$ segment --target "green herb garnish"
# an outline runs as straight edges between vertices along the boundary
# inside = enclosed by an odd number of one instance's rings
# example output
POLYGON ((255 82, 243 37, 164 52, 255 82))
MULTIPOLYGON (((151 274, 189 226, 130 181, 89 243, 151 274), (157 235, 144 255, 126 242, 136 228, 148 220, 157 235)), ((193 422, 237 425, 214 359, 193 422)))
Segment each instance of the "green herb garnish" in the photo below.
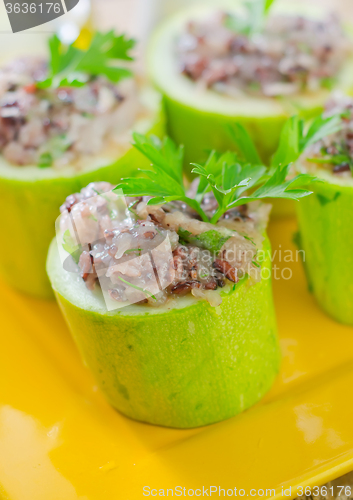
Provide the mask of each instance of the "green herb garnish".
POLYGON ((232 14, 228 14, 225 19, 225 26, 236 33, 240 33, 249 36, 262 30, 265 20, 274 1, 275 0, 246 0, 242 3, 246 10, 245 16, 232 14))
POLYGON ((71 144, 68 138, 65 134, 60 134, 60 135, 53 137, 46 142, 44 146, 46 150, 40 155, 37 164, 39 168, 46 168, 52 166, 55 161, 59 158, 70 148, 71 144))
MULTIPOLYGON (((136 148, 151 161, 151 170, 141 170, 143 177, 124 178, 114 191, 122 190, 125 196, 150 196, 149 205, 160 205, 177 200, 185 203, 199 214, 203 221, 215 224, 224 213, 238 206, 254 201, 269 198, 279 198, 297 200, 312 193, 306 188, 312 183, 320 180, 310 174, 300 174, 287 180, 292 162, 298 159, 306 147, 338 129, 337 117, 314 120, 308 130, 304 132, 304 121, 294 116, 285 124, 278 149, 274 155, 270 169, 263 165, 253 142, 246 130, 238 123, 230 130, 239 153, 229 152, 222 154, 212 151, 204 164, 195 164, 192 172, 199 177, 197 192, 193 198, 187 196, 182 175, 183 148, 176 146, 168 137, 161 141, 155 136, 148 137, 135 133, 134 138, 136 148), (202 207, 202 201, 206 193, 212 191, 219 207, 212 216, 208 217, 202 207)), ((183 234, 182 239, 187 239, 188 235, 183 234)))
POLYGON ((341 145, 337 144, 335 146, 337 150, 337 154, 327 155, 320 157, 306 158, 307 161, 317 164, 328 164, 332 165, 337 166, 344 164, 348 165, 352 174, 353 174, 353 160, 346 145, 342 143, 341 145))
MULTIPOLYGON (((341 119, 345 117, 345 113, 327 118, 318 117, 313 121, 305 134, 304 120, 294 117, 290 118, 283 129, 281 137, 280 145, 272 160, 273 165, 279 162, 284 163, 294 161, 310 146, 324 138, 334 134, 341 130, 343 125, 341 119)), ((323 157, 306 158, 307 161, 319 164, 325 164, 340 165, 347 162, 353 174, 353 161, 346 145, 342 144, 335 144, 338 154, 328 155, 324 153, 323 157)))
POLYGON ((69 230, 68 229, 64 232, 63 237, 63 249, 70 254, 77 250, 78 246, 76 245, 74 240, 71 235, 69 230))
POLYGON ((142 250, 142 248, 134 248, 132 249, 126 250, 124 253, 126 254, 133 253, 137 252, 141 254, 142 250))
POLYGON ((201 248, 203 248, 215 253, 218 254, 221 249, 225 243, 232 235, 223 236, 220 232, 216 230, 212 230, 206 231, 198 235, 194 235, 185 229, 179 228, 178 233, 181 241, 192 244, 201 248))
POLYGON ((310 146, 324 138, 341 130, 342 126, 340 115, 336 115, 327 119, 320 116, 314 119, 307 130, 305 130, 305 121, 297 116, 294 116, 288 119, 283 128, 278 148, 272 159, 271 165, 274 169, 278 165, 285 165, 297 160, 302 153, 310 146))
POLYGON ((145 196, 147 192, 153 199, 149 201, 149 204, 162 204, 176 200, 183 201, 199 213, 199 214, 206 222, 208 219, 201 208, 199 203, 195 200, 186 196, 185 188, 183 184, 183 175, 182 171, 183 161, 183 146, 177 147, 171 139, 167 137, 161 142, 156 136, 147 137, 134 132, 133 137, 135 141, 134 146, 147 158, 152 162, 152 170, 139 170, 146 176, 143 178, 136 177, 123 179, 123 183, 120 184, 113 190, 118 192, 122 188, 125 195, 132 196, 145 196))
POLYGON ((68 229, 64 232, 63 237, 63 242, 62 246, 65 251, 70 254, 73 259, 76 263, 77 265, 81 253, 80 249, 81 249, 80 245, 76 244, 74 239, 71 235, 69 229, 68 229))
POLYGON ((124 67, 117 67, 116 62, 118 60, 129 61, 133 59, 128 52, 134 47, 135 43, 134 39, 128 39, 124 35, 116 36, 113 30, 104 33, 96 32, 87 50, 83 50, 79 49, 73 44, 65 46, 56 35, 52 36, 49 40, 50 57, 47 76, 36 84, 38 88, 46 88, 51 87, 56 88, 64 86, 81 87, 94 78, 98 76, 103 75, 112 82, 116 83, 125 78, 132 77, 132 72, 124 67))
POLYGON ((51 153, 42 153, 39 158, 37 165, 40 168, 47 168, 52 166, 53 160, 51 153))
POLYGON ((118 280, 119 279, 124 283, 133 288, 143 293, 148 296, 149 296, 155 300, 157 300, 155 296, 146 290, 131 283, 122 278, 123 277, 118 276, 118 280))
POLYGON ((254 245, 256 246, 256 245, 253 239, 248 236, 244 234, 240 233, 241 235, 242 236, 249 241, 254 245))

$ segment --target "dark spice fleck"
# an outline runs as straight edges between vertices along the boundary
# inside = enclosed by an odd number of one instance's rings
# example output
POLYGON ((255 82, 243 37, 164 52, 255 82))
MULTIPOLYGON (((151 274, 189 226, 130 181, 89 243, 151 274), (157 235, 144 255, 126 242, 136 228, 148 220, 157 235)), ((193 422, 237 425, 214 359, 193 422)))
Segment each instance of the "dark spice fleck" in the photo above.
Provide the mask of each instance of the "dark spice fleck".
POLYGON ((228 263, 227 261, 219 259, 216 259, 213 264, 213 267, 220 272, 226 276, 226 278, 235 283, 239 282, 238 281, 237 270, 228 263))
POLYGON ((350 171, 350 167, 348 163, 343 163, 339 165, 335 165, 333 169, 333 173, 339 173, 346 172, 350 171))
POLYGON ((181 295, 185 295, 186 294, 191 290, 195 288, 201 288, 201 284, 199 281, 193 280, 189 281, 181 282, 172 287, 171 292, 175 294, 181 295))

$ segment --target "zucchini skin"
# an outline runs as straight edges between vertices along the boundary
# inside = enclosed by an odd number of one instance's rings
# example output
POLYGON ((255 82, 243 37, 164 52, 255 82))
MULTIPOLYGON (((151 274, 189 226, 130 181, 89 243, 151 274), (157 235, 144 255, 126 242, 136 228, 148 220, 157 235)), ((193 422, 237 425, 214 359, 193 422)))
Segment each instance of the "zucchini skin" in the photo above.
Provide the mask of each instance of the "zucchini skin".
MULTIPOLYGON (((237 122, 242 124, 252 137, 263 160, 268 163, 278 145, 280 134, 288 115, 284 114, 271 117, 259 118, 226 115, 204 111, 188 106, 169 97, 165 92, 163 97, 167 118, 168 132, 175 142, 185 145, 185 168, 188 175, 192 168, 189 163, 205 161, 209 151, 214 149, 220 151, 234 150, 235 147, 227 128, 237 122)), ((317 115, 321 112, 322 108, 318 108, 317 115)))
POLYGON ((297 212, 300 235, 300 245, 305 253, 305 266, 309 287, 321 308, 334 319, 342 323, 353 325, 353 236, 351 219, 353 212, 353 187, 340 185, 328 182, 326 183, 315 183, 310 188, 314 194, 301 200, 297 205, 297 212))
MULTIPOLYGON (((123 156, 109 165, 68 177, 60 176, 48 179, 22 180, 19 176, 15 178, 8 178, 0 175, 0 211, 3 215, 0 220, 0 229, 4 243, 0 248, 0 274, 7 283, 20 291, 39 298, 47 299, 54 298, 52 290, 45 269, 45 263, 50 243, 55 234, 55 221, 60 214, 59 208, 65 200, 68 195, 77 192, 91 182, 98 181, 105 181, 117 184, 123 176, 132 174, 141 166, 147 167, 149 163, 138 151, 131 147, 123 156)), ((150 132, 163 137, 165 127, 163 111, 160 109, 150 132)))
MULTIPOLYGON (((145 308, 141 308, 141 314, 130 315, 115 311, 108 313, 98 312, 87 307, 84 299, 70 299, 64 294, 68 283, 59 267, 56 242, 52 242, 48 258, 47 267, 58 302, 85 363, 92 371, 100 388, 111 405, 127 416, 140 421, 176 428, 191 428, 209 424, 230 418, 256 403, 270 388, 279 370, 280 356, 270 278, 250 286, 245 279, 229 294, 224 294, 222 304, 217 308, 213 308, 205 301, 199 301, 183 308, 151 314, 145 308)), ((269 253, 263 265, 270 273, 271 261, 269 253)), ((271 249, 267 239, 266 248, 271 249)))

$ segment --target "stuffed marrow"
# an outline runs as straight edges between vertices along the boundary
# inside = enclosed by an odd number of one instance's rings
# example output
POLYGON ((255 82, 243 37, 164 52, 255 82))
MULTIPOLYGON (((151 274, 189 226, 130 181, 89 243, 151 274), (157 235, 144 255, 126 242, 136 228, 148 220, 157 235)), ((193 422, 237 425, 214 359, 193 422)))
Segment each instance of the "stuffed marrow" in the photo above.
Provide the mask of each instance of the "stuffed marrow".
POLYGON ((318 10, 304 4, 288 6, 273 5, 269 13, 267 7, 272 3, 256 0, 243 4, 239 2, 223 2, 184 10, 165 22, 156 33, 152 41, 149 56, 149 68, 153 80, 164 96, 170 134, 176 141, 186 146, 186 162, 204 159, 210 149, 226 150, 233 146, 226 127, 234 121, 242 123, 251 135, 259 149, 262 159, 267 162, 276 149, 284 121, 295 113, 309 118, 320 113, 332 87, 351 88, 353 81, 352 43, 337 17, 324 9, 318 10))
MULTIPOLYGON (((187 191, 183 184, 182 165, 182 148, 177 148, 168 138, 163 141, 134 134, 136 148, 150 159, 153 165, 139 177, 124 178, 116 188, 107 183, 94 183, 68 198, 63 205, 56 241, 51 244, 47 264, 47 271, 57 299, 85 362, 92 370, 102 390, 112 405, 123 413, 138 420, 161 425, 184 428, 199 426, 229 418, 257 402, 270 388, 279 368, 280 359, 271 286, 271 256, 266 227, 270 206, 263 203, 263 199, 270 197, 297 199, 311 194, 304 187, 312 180, 311 176, 298 176, 286 182, 288 167, 278 165, 273 173, 257 163, 241 162, 234 153, 212 153, 206 163, 195 167, 196 179, 187 191), (121 199, 126 199, 126 205, 118 207, 121 199)), ((248 147, 243 153, 253 154, 254 146, 243 129, 248 147)))
POLYGON ((3 278, 14 287, 39 297, 51 296, 51 288, 45 272, 45 261, 49 244, 53 236, 58 207, 66 196, 95 180, 119 181, 123 173, 133 171, 137 162, 141 162, 138 152, 131 148, 131 133, 133 129, 146 132, 163 133, 163 123, 158 96, 151 90, 145 87, 140 79, 131 72, 130 50, 134 42, 110 33, 96 33, 86 52, 71 46, 65 48, 55 36, 50 40, 50 58, 46 60, 30 57, 16 60, 0 69, 0 205, 3 215, 0 224, 3 239, 11 239, 11 253, 3 244, 0 253, 0 271, 3 278), (120 59, 121 67, 116 66, 116 59, 120 59))
POLYGON ((326 108, 326 114, 340 116, 340 129, 315 143, 306 151, 298 167, 303 172, 315 173, 323 182, 316 183, 312 187, 314 194, 297 206, 298 219, 300 234, 300 244, 305 252, 305 267, 310 288, 319 304, 326 312, 338 321, 349 324, 353 324, 353 300, 352 249, 353 241, 351 219, 353 212, 353 99, 338 94, 328 102, 326 108))

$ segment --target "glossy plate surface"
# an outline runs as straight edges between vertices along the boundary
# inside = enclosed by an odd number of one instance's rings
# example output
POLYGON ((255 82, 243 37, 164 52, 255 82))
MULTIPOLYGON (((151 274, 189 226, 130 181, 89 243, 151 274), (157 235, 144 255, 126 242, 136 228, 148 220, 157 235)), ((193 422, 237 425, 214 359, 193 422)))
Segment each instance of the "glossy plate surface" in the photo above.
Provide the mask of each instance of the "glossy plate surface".
POLYGON ((251 496, 250 489, 276 489, 276 497, 280 498, 283 486, 292 497, 296 495, 298 486, 320 485, 353 469, 353 401, 351 396, 353 384, 353 329, 336 323, 322 313, 307 290, 301 262, 289 262, 288 249, 296 250, 290 241, 296 226, 293 221, 272 222, 270 229, 277 277, 283 272, 285 278, 292 272, 292 279, 275 279, 274 292, 283 357, 281 373, 273 389, 260 404, 239 416, 222 423, 198 429, 183 431, 156 427, 135 422, 124 417, 109 407, 98 390, 92 377, 81 361, 56 304, 27 298, 5 287, 1 287, 0 375, 0 498, 12 500, 136 500, 145 498, 143 486, 165 491, 180 486, 186 490, 214 486, 230 489, 244 489, 244 496, 251 496))

